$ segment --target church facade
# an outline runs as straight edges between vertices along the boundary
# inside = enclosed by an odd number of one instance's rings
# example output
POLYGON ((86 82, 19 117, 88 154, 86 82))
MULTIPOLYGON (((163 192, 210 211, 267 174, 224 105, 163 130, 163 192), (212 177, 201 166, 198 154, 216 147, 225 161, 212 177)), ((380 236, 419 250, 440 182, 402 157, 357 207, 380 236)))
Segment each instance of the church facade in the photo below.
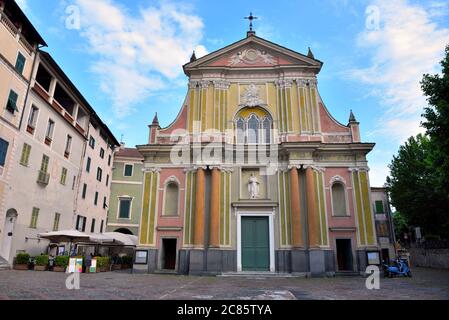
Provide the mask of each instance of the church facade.
POLYGON ((323 65, 310 50, 306 56, 256 36, 251 30, 244 39, 199 59, 194 54, 184 70, 189 79, 188 93, 179 115, 169 127, 161 128, 156 116, 149 128, 148 144, 137 146, 144 159, 142 212, 134 268, 136 272, 153 272, 165 270, 181 274, 204 275, 246 272, 261 272, 323 275, 338 272, 365 272, 368 252, 379 250, 377 242, 370 191, 369 170, 366 156, 374 148, 374 144, 361 142, 358 122, 352 113, 348 125, 337 122, 329 113, 318 92, 317 77, 323 65))

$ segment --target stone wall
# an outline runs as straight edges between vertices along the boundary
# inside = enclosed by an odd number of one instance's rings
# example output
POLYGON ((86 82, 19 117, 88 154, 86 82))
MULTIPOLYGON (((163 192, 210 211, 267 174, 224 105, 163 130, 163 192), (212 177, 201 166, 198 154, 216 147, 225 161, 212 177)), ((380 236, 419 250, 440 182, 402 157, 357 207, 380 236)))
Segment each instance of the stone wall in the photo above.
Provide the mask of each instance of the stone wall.
POLYGON ((412 266, 421 267, 425 267, 443 269, 449 269, 449 249, 432 249, 414 248, 410 248, 410 258, 412 266))

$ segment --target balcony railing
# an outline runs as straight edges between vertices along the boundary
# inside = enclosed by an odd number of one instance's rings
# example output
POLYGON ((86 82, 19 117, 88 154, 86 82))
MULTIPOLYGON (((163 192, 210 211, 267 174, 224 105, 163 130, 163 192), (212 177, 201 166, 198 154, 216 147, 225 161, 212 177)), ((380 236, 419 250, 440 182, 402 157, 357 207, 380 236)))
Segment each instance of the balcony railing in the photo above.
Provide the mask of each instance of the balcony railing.
POLYGON ((43 185, 47 185, 49 184, 50 174, 46 172, 42 171, 39 171, 37 182, 38 183, 43 185))

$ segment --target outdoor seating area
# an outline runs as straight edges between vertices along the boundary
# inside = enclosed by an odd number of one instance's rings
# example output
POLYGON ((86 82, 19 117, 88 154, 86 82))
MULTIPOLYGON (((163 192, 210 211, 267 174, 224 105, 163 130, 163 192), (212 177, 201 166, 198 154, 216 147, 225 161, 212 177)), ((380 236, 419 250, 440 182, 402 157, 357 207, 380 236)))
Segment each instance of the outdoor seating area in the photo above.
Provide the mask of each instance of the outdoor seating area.
POLYGON ((89 234, 74 230, 61 231, 39 234, 38 238, 50 241, 46 252, 36 256, 32 256, 25 252, 19 252, 14 260, 14 270, 23 270, 63 272, 92 273, 114 271, 128 269, 132 268, 134 250, 137 244, 137 237, 135 236, 112 232, 97 234, 89 234))

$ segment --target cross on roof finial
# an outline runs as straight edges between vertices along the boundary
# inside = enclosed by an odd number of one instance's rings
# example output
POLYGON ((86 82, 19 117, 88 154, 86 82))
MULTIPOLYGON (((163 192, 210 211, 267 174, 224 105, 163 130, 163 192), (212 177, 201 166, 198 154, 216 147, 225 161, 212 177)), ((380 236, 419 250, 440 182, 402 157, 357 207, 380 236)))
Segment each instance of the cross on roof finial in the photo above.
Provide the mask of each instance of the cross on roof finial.
POLYGON ((249 28, 250 30, 248 31, 253 32, 253 21, 258 19, 258 17, 253 16, 252 12, 251 11, 249 16, 244 18, 245 19, 249 20, 250 22, 249 28))

